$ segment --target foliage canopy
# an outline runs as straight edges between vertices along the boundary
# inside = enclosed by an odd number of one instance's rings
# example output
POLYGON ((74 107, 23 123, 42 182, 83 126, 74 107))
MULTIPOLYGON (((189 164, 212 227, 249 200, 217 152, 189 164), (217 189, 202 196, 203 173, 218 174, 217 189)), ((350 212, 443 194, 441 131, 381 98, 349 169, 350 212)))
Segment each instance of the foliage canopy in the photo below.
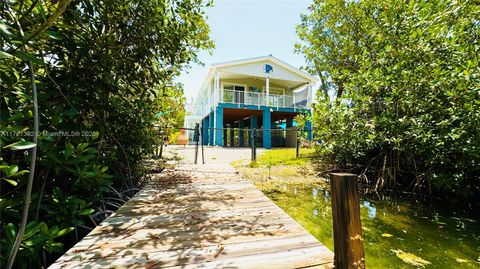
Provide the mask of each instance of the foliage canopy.
POLYGON ((321 84, 315 109, 314 121, 323 143, 317 149, 321 155, 345 166, 353 167, 370 179, 374 179, 377 187, 402 185, 402 188, 449 192, 471 197, 480 190, 480 69, 479 65, 480 39, 480 6, 478 1, 451 1, 437 0, 431 1, 375 0, 346 1, 338 0, 315 0, 296 29, 301 41, 296 46, 296 51, 304 55, 308 63, 307 70, 320 76, 321 84))
POLYGON ((174 84, 174 79, 190 62, 197 62, 197 52, 213 47, 203 9, 211 4, 202 0, 159 1, 155 0, 92 0, 66 1, 6 0, 0 4, 0 86, 1 92, 0 107, 1 191, 1 242, 0 264, 5 264, 13 245, 20 220, 31 149, 36 146, 38 150, 29 220, 14 268, 25 268, 32 264, 36 267, 48 265, 62 250, 63 243, 70 246, 131 195, 140 184, 145 171, 141 161, 153 152, 157 143, 157 127, 170 128, 180 124, 184 114, 184 102, 182 85, 174 84), (32 80, 28 79, 33 71, 38 93, 40 131, 37 145, 31 143, 33 131, 32 80))

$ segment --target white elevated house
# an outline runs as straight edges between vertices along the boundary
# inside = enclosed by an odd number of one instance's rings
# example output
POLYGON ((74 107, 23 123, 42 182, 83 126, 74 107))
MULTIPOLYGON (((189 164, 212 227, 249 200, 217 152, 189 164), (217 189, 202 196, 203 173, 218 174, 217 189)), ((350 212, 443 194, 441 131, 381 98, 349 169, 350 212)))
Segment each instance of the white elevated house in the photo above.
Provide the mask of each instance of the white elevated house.
MULTIPOLYGON (((317 82, 316 78, 270 55, 254 58, 225 62, 212 65, 195 99, 195 103, 191 107, 191 115, 185 118, 185 127, 191 127, 196 123, 200 123, 203 127, 203 144, 208 145, 227 146, 228 142, 225 138, 225 129, 262 129, 260 143, 265 148, 272 148, 272 130, 292 128, 295 124, 292 119, 299 113, 311 113, 311 107, 313 96, 312 86, 317 82)), ((240 147, 244 144, 243 132, 240 132, 240 147)), ((308 121, 306 129, 311 129, 311 123, 308 121)), ((311 130, 309 136, 311 140, 311 130)), ((273 146, 277 146, 274 141, 273 146)))

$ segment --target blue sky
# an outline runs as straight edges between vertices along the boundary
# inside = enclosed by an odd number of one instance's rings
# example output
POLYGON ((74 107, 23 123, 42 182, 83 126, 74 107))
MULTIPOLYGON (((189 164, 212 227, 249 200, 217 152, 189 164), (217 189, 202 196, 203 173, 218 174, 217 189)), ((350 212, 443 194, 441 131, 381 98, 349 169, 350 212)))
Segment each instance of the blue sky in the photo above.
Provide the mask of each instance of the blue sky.
POLYGON ((188 70, 184 71, 177 81, 183 83, 185 87, 185 96, 189 99, 195 96, 201 85, 210 65, 214 63, 268 55, 270 54, 296 67, 306 65, 303 56, 293 52, 294 46, 298 39, 294 28, 300 21, 300 14, 305 13, 312 1, 302 0, 217 0, 212 8, 207 8, 208 20, 211 30, 211 37, 216 46, 212 55, 205 52, 200 53, 200 59, 205 65, 204 67, 195 64, 188 70))

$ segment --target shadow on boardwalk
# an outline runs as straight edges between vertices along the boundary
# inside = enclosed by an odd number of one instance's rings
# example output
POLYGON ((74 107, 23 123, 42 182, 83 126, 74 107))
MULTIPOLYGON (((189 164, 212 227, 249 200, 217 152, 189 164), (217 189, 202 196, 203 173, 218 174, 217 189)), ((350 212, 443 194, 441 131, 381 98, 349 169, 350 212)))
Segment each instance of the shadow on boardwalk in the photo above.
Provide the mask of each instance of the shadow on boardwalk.
POLYGON ((191 167, 183 167, 183 171, 168 171, 154 176, 147 186, 58 260, 51 268, 237 268, 293 268, 325 265, 331 261, 331 252, 303 229, 248 182, 242 179, 231 169, 218 169, 222 166, 205 167, 203 172, 191 167))

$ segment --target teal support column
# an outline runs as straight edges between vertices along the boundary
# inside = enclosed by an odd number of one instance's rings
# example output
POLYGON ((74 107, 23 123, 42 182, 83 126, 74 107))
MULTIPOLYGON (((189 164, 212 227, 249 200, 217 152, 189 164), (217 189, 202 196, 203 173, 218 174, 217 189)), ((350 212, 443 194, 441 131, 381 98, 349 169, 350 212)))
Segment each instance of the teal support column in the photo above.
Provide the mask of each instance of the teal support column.
POLYGON ((263 147, 267 149, 271 149, 271 112, 269 107, 267 107, 263 109, 262 117, 263 125, 263 147))
POLYGON ((202 127, 201 125, 202 131, 202 140, 203 145, 208 145, 209 134, 208 133, 209 124, 210 120, 209 121, 209 116, 206 116, 202 121, 202 127))
POLYGON ((244 146, 244 121, 242 118, 239 122, 239 146, 242 147, 244 146))
POLYGON ((224 141, 223 122, 223 107, 220 105, 219 104, 216 108, 215 115, 216 115, 215 119, 216 123, 215 138, 214 136, 215 141, 215 145, 219 146, 223 146, 224 145, 224 141))
POLYGON ((212 111, 209 115, 209 125, 208 123, 209 128, 208 133, 209 131, 208 144, 209 145, 214 145, 214 112, 212 111))
POLYGON ((287 128, 292 127, 293 127, 293 118, 287 118, 286 121, 286 126, 287 128))
MULTIPOLYGON (((249 119, 249 124, 251 130, 252 128, 252 130, 257 128, 257 117, 255 116, 250 116, 249 119)), ((250 147, 252 144, 252 135, 253 134, 249 133, 248 142, 250 147)))
POLYGON ((313 137, 312 123, 311 121, 307 121, 305 124, 305 128, 307 133, 307 139, 311 141, 312 141, 313 137))
POLYGON ((235 144, 234 140, 235 136, 235 134, 234 130, 235 130, 233 125, 230 125, 230 144, 229 146, 233 147, 235 144))

